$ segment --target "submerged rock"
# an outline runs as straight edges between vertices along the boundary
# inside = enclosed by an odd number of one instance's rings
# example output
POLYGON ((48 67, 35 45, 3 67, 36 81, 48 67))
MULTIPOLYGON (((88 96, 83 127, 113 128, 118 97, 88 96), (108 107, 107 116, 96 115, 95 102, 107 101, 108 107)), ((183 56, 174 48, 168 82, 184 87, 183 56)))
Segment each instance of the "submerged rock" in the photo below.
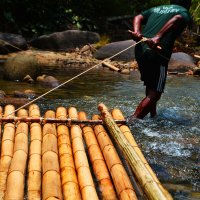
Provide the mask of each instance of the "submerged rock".
POLYGON ((59 81, 54 77, 53 76, 41 75, 43 76, 38 76, 37 78, 37 82, 44 86, 51 87, 57 87, 59 85, 59 81))
POLYGON ((21 107, 22 106, 28 103, 30 100, 26 98, 19 98, 8 97, 4 98, 0 98, 0 105, 3 106, 10 104, 14 106, 15 106, 15 108, 21 107))
POLYGON ((23 79, 23 81, 30 83, 33 83, 34 81, 30 75, 26 75, 23 79))
POLYGON ((35 91, 31 90, 20 91, 16 90, 15 92, 14 90, 14 96, 19 98, 23 98, 32 99, 36 97, 36 95, 35 91))
POLYGON ((167 170, 167 169, 160 165, 156 164, 151 164, 152 169, 156 172, 156 174, 159 178, 160 179, 163 181, 167 181, 171 179, 171 177, 168 171, 167 170))

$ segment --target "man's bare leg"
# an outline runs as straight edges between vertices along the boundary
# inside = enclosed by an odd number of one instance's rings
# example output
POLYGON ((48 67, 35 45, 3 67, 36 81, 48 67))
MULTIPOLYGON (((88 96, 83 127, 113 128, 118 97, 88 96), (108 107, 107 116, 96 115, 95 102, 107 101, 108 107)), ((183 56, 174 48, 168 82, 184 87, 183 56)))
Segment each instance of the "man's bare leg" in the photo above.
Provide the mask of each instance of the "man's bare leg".
POLYGON ((150 111, 150 115, 152 118, 156 116, 157 115, 157 101, 161 98, 159 96, 161 96, 161 93, 157 92, 156 91, 151 89, 147 87, 146 88, 146 96, 155 96, 155 93, 155 92, 159 94, 156 94, 157 97, 158 95, 158 99, 157 99, 156 103, 152 104, 152 107, 150 111))
POLYGON ((156 90, 148 88, 146 88, 146 96, 140 103, 136 109, 136 110, 133 115, 133 117, 137 118, 142 119, 149 113, 150 113, 152 118, 153 117, 156 115, 156 106, 157 102, 160 98, 162 93, 156 91, 156 90))

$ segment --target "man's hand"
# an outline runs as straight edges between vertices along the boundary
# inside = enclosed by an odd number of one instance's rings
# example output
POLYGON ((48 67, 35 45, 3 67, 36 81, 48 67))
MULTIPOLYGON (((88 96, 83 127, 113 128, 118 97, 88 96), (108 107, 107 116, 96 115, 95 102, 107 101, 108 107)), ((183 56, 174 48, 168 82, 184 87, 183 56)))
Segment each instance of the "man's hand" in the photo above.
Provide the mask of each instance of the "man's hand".
MULTIPOLYGON (((145 38, 145 41, 149 47, 153 49, 159 50, 163 49, 159 46, 160 37, 158 36, 156 36, 152 38, 145 38)), ((132 30, 128 30, 128 31, 131 35, 134 41, 138 42, 143 39, 144 39, 143 35, 141 33, 130 31, 132 30)))
POLYGON ((157 49, 161 50, 161 47, 159 46, 160 38, 159 36, 156 36, 152 38, 147 38, 146 42, 149 47, 153 49, 156 49, 159 50, 157 49))
POLYGON ((138 32, 134 32, 130 30, 127 31, 131 34, 133 40, 137 42, 141 40, 143 37, 143 35, 142 34, 138 32))
POLYGON ((174 17, 169 20, 153 38, 149 38, 146 42, 149 46, 149 47, 154 49, 158 49, 159 43, 161 38, 167 33, 172 30, 177 28, 177 27, 182 25, 183 22, 184 24, 184 20, 182 16, 180 15, 175 15, 174 17))

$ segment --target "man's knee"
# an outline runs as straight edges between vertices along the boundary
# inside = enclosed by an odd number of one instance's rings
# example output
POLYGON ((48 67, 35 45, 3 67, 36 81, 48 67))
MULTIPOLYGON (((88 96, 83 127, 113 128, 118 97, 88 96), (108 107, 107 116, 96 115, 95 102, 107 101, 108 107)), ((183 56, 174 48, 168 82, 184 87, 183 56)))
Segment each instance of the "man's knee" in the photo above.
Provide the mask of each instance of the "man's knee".
POLYGON ((147 95, 147 97, 151 99, 152 101, 157 102, 161 97, 162 93, 160 92, 155 91, 157 90, 149 89, 148 87, 147 92, 148 90, 147 95))

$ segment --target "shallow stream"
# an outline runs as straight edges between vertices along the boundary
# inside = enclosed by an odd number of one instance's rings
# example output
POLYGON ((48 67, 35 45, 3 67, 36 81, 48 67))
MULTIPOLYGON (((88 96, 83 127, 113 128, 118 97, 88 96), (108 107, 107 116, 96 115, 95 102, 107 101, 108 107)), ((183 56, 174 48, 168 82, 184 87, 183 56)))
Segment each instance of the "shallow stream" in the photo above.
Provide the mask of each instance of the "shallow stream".
MULTIPOLYGON (((145 156, 161 181, 171 193, 176 200, 193 200, 200 199, 200 107, 200 77, 185 77, 168 76, 166 88, 158 107, 158 116, 154 119, 147 117, 143 120, 137 120, 130 127, 135 138, 142 150, 145 156)), ((144 88, 139 78, 139 72, 132 72, 131 75, 124 75, 104 69, 100 68, 93 70, 51 93, 41 100, 37 102, 43 112, 48 109, 55 109, 60 106, 75 106, 78 111, 85 111, 90 118, 92 114, 98 114, 97 105, 102 102, 109 108, 119 108, 123 112, 124 116, 129 116, 134 110, 139 102, 144 96, 144 88)), ((40 95, 50 89, 34 84, 3 81, 0 77, 0 83, 1 89, 5 91, 7 95, 12 95, 14 90, 34 89, 40 95)), ((80 69, 71 70, 67 69, 58 70, 52 69, 46 69, 44 73, 55 76, 59 80, 63 82, 80 73, 80 69)))

